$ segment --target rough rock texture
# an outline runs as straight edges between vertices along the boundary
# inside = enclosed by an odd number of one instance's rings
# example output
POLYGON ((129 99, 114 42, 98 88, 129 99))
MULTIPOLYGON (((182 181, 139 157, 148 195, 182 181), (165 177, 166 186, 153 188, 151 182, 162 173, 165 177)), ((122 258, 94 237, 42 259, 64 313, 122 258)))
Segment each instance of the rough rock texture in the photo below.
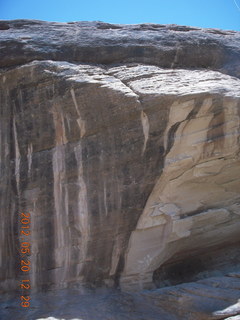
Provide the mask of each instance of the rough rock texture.
MULTIPOLYGON (((1 141, 0 174, 0 215, 1 219, 0 246, 0 283, 2 291, 16 290, 22 275, 19 270, 19 212, 31 212, 31 285, 34 290, 63 288, 86 284, 95 285, 120 286, 124 291, 176 284, 237 271, 240 265, 239 245, 240 211, 240 178, 239 139, 240 117, 240 36, 239 32, 201 29, 173 25, 165 26, 148 24, 123 26, 96 22, 57 23, 17 20, 13 21, 0 21, 0 137, 1 141)), ((176 319, 183 319, 176 313, 176 319)))
POLYGON ((219 69, 232 75, 240 76, 239 37, 239 32, 210 29, 203 29, 183 26, 151 24, 129 25, 116 25, 99 22, 79 22, 59 23, 23 20, 0 21, 1 40, 0 67, 14 66, 35 60, 54 60, 81 63, 96 63, 104 64, 136 62, 170 68, 182 67, 189 68, 204 68, 219 69))

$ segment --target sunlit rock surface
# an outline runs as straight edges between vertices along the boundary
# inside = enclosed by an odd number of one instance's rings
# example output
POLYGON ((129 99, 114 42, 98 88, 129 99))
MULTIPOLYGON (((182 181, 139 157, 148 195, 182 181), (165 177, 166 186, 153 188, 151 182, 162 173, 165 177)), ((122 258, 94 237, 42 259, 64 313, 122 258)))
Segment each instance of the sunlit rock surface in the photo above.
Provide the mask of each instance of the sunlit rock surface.
MULTIPOLYGON (((240 264, 239 244, 240 214, 240 175, 239 144, 240 110, 240 36, 238 32, 176 26, 146 25, 113 25, 97 22, 51 23, 36 21, 18 20, 0 22, 0 105, 1 109, 0 128, 1 147, 0 170, 0 214, 1 218, 0 247, 0 292, 18 291, 19 281, 23 276, 19 266, 20 225, 19 212, 31 212, 31 269, 30 276, 32 291, 90 286, 118 287, 131 291, 179 284, 238 272, 240 264)), ((157 303, 157 307, 167 312, 162 319, 208 319, 206 315, 183 317, 175 310, 168 318, 166 305, 157 303)), ((183 298, 183 313, 192 308, 183 298)), ((158 295, 166 289, 159 289, 146 295, 158 295)), ((238 292, 233 293, 231 304, 235 304, 238 292)), ((229 307, 219 302, 219 310, 229 307)), ((115 319, 128 319, 125 314, 115 319)))

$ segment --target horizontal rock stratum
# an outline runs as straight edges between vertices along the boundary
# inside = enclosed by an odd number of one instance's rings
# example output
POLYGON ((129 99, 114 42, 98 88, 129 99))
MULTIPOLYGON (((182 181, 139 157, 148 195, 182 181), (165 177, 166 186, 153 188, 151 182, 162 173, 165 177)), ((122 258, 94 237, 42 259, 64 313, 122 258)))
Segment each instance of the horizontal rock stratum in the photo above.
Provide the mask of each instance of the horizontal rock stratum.
POLYGON ((239 46, 240 36, 239 32, 214 29, 203 29, 183 26, 151 24, 129 25, 119 25, 100 22, 71 22, 67 23, 47 22, 32 20, 20 20, 6 21, 0 20, 1 41, 0 62, 1 67, 17 66, 35 60, 45 60, 64 61, 78 63, 91 63, 108 65, 114 63, 141 63, 154 65, 166 68, 208 68, 221 71, 235 76, 240 76, 240 50, 239 46))
POLYGON ((0 213, 1 217, 0 248, 0 281, 2 292, 17 290, 21 272, 19 266, 20 226, 19 212, 31 212, 31 268, 30 277, 33 290, 68 288, 78 285, 105 286, 119 286, 124 290, 135 290, 172 285, 236 271, 239 267, 240 189, 239 129, 240 123, 240 32, 169 25, 144 24, 140 25, 116 25, 99 22, 52 23, 40 21, 15 20, 0 22, 0 98, 1 116, 0 120, 1 154, 0 213))

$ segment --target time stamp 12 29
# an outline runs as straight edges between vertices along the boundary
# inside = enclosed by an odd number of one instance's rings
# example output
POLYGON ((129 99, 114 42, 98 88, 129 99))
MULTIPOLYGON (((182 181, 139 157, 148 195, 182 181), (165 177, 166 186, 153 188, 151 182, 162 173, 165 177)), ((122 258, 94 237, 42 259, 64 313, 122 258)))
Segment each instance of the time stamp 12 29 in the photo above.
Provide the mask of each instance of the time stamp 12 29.
POLYGON ((20 213, 20 269, 22 274, 20 282, 21 295, 20 296, 21 304, 20 302, 21 307, 26 308, 30 307, 30 291, 31 287, 30 282, 30 277, 31 263, 30 259, 31 251, 31 247, 29 237, 30 239, 31 230, 30 232, 31 218, 30 213, 20 213))

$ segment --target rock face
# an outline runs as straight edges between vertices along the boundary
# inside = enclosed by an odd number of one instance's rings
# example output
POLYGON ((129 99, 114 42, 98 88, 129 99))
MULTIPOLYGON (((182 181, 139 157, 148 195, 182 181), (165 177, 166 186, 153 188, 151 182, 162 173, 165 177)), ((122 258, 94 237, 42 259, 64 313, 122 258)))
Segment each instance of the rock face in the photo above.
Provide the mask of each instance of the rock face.
POLYGON ((2 291, 16 290, 21 274, 19 269, 19 212, 31 212, 31 283, 33 289, 62 288, 83 284, 117 286, 130 290, 181 283, 182 279, 187 282, 218 273, 234 272, 239 267, 240 185, 239 135, 240 121, 240 34, 232 31, 208 30, 177 26, 145 25, 112 25, 98 22, 54 23, 35 21, 0 21, 0 82, 1 122, 0 126, 1 148, 0 168, 1 172, 0 199, 1 228, 0 239, 0 277, 2 291))
POLYGON ((184 26, 151 24, 131 25, 116 25, 99 22, 81 22, 59 23, 23 20, 15 20, 13 21, 0 21, 1 40, 0 63, 1 67, 15 66, 36 60, 47 60, 64 61, 78 63, 92 63, 108 65, 114 63, 125 63, 134 62, 154 65, 166 68, 209 68, 236 76, 240 76, 239 40, 240 36, 238 32, 213 29, 202 29, 184 26))

